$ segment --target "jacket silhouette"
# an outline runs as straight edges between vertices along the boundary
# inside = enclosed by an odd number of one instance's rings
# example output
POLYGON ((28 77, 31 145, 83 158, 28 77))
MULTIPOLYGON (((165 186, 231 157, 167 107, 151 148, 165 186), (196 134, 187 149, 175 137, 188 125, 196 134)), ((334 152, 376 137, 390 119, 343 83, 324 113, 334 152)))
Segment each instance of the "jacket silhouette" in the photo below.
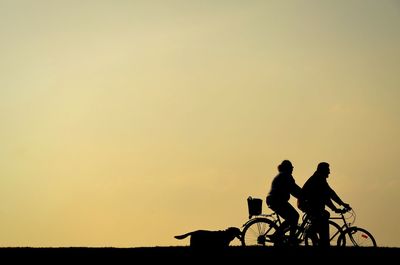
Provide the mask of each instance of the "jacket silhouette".
POLYGON ((315 230, 319 236, 321 246, 329 246, 329 219, 330 215, 328 211, 324 210, 326 205, 332 210, 336 212, 341 212, 341 210, 336 207, 333 201, 340 205, 344 206, 346 208, 350 208, 349 204, 343 202, 333 189, 328 185, 327 178, 329 177, 330 171, 329 164, 326 162, 319 163, 316 171, 304 184, 301 191, 301 196, 298 201, 298 207, 310 216, 315 230))

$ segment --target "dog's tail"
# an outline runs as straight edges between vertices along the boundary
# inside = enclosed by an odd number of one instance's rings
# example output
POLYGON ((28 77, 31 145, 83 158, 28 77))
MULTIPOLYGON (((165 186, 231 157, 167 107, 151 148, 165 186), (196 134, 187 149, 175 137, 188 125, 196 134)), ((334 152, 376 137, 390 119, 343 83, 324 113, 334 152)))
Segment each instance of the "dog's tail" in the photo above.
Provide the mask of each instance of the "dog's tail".
POLYGON ((189 236, 190 234, 191 236, 191 232, 181 235, 174 236, 174 238, 179 239, 180 240, 185 238, 189 236))

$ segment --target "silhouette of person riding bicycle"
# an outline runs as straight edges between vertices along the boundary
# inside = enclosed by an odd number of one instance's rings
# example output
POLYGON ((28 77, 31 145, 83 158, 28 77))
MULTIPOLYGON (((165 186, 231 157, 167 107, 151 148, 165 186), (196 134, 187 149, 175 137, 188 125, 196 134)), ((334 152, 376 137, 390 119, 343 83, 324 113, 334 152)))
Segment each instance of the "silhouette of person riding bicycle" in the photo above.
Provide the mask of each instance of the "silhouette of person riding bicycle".
POLYGON ((346 220, 345 213, 350 212, 352 217, 355 218, 355 214, 349 204, 343 202, 333 189, 328 184, 327 179, 330 173, 329 163, 325 162, 319 163, 315 172, 305 183, 302 188, 297 185, 292 175, 294 167, 289 160, 284 160, 278 167, 278 173, 272 181, 270 190, 266 198, 266 202, 268 206, 273 212, 270 214, 263 214, 261 209, 262 201, 261 199, 248 198, 249 210, 250 215, 248 220, 243 226, 242 236, 241 240, 243 245, 255 245, 259 246, 272 245, 278 245, 295 246, 300 244, 326 247, 332 244, 343 246, 350 242, 353 246, 376 246, 376 242, 372 235, 365 229, 354 226, 346 220), (297 206, 303 213, 302 222, 298 225, 299 214, 295 208, 289 203, 290 196, 297 198, 297 206), (330 218, 329 212, 325 210, 325 205, 341 216, 330 218), (343 221, 342 227, 332 219, 339 219, 343 221), (338 209, 333 202, 344 208, 338 209), (256 210, 251 209, 254 205, 258 206, 256 210))
POLYGON ((283 231, 287 228, 289 228, 290 234, 289 240, 289 244, 296 244, 296 238, 295 236, 297 228, 297 224, 299 219, 299 214, 295 209, 289 202, 290 196, 292 195, 298 199, 300 199, 301 189, 296 183, 292 174, 294 168, 292 164, 289 160, 284 160, 278 167, 279 174, 274 177, 272 182, 270 191, 266 198, 267 206, 285 220, 281 223, 281 229, 274 234, 271 239, 276 240, 283 235, 283 231))
POLYGON ((324 208, 327 206, 336 213, 343 213, 351 209, 350 205, 343 202, 333 189, 328 185, 327 178, 329 177, 330 171, 329 164, 326 162, 322 162, 318 164, 317 169, 314 173, 305 183, 302 188, 300 198, 298 198, 298 205, 299 209, 305 212, 311 219, 313 229, 319 237, 319 246, 329 246, 329 221, 330 213, 324 208), (339 209, 334 205, 333 201, 345 208, 339 209))

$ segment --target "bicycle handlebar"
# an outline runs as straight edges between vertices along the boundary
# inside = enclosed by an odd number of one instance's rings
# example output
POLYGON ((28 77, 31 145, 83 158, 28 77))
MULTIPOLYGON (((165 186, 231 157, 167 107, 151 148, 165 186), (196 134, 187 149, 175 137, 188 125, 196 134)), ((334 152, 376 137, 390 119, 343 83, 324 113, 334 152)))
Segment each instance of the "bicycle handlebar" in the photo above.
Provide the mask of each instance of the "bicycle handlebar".
POLYGON ((339 214, 344 214, 352 210, 349 206, 348 208, 344 207, 346 208, 339 209, 338 208, 335 212, 339 214))

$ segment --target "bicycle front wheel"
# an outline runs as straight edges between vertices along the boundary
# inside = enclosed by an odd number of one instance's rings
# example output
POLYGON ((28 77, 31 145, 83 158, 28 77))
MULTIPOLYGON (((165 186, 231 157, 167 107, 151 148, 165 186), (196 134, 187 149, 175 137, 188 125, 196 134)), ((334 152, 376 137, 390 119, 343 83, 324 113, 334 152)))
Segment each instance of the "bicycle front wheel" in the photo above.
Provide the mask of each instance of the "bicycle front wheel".
POLYGON ((356 227, 350 227, 349 229, 345 230, 339 238, 338 246, 344 246, 349 245, 359 247, 377 247, 376 241, 370 232, 362 228, 356 227))
POLYGON ((243 246, 271 246, 275 243, 272 241, 270 236, 276 232, 277 228, 275 222, 269 219, 265 218, 257 218, 252 220, 247 223, 243 229, 241 241, 243 246))

